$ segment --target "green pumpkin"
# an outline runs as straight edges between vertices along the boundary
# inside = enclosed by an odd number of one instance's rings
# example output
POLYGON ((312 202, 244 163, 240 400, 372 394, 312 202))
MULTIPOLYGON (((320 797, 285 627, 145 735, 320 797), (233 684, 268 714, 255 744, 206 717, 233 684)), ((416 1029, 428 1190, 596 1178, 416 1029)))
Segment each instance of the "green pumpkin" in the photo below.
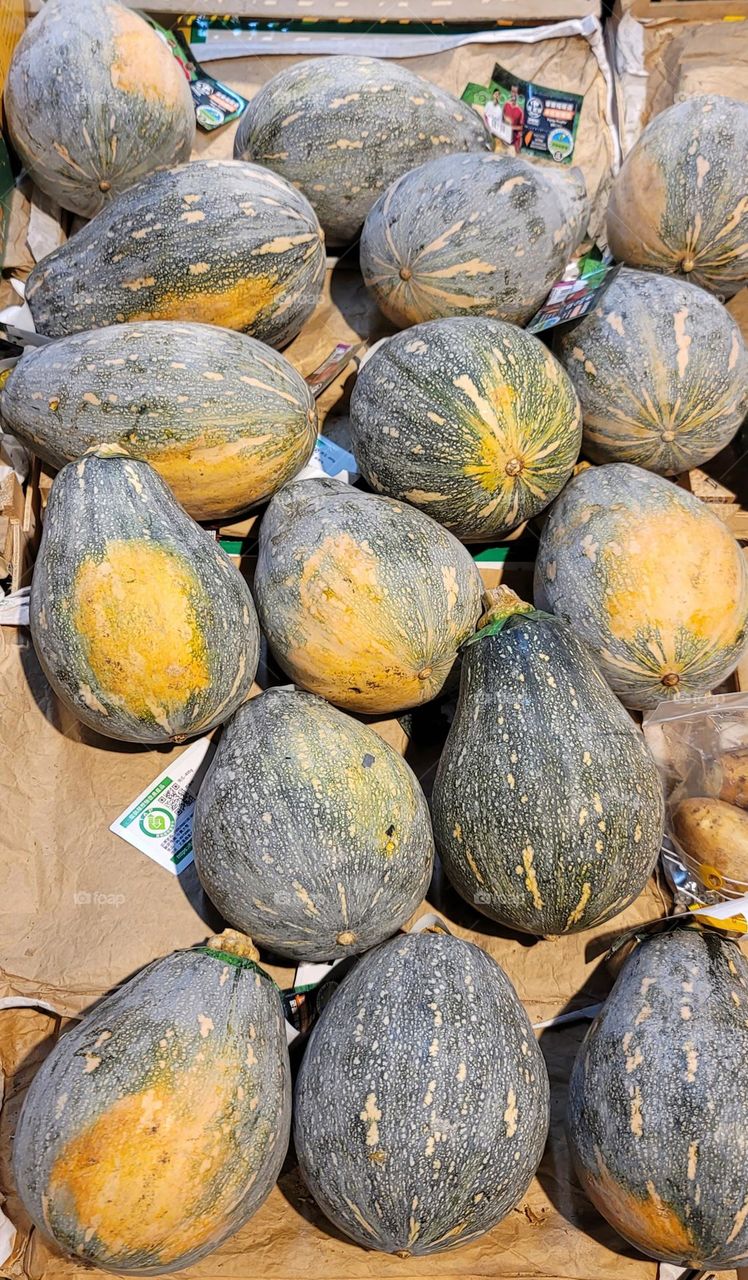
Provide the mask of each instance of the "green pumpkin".
POLYGON ((274 496, 262 522, 254 590, 261 624, 275 658, 295 683, 347 709, 369 713, 386 713, 426 703, 441 691, 454 663, 458 647, 472 631, 480 611, 481 580, 470 554, 451 534, 422 512, 331 479, 293 481, 274 496))
POLYGON ((85 724, 110 737, 137 742, 165 742, 205 733, 228 718, 248 695, 258 665, 259 631, 252 598, 244 579, 213 538, 188 517, 159 476, 147 464, 122 454, 115 446, 104 446, 62 469, 52 484, 30 595, 31 634, 38 659, 55 692, 85 724))
POLYGON ((195 136, 195 110, 186 78, 166 43, 137 13, 113 0, 48 0, 26 28, 14 52, 5 88, 4 103, 11 140, 24 166, 38 187, 67 209, 90 218, 119 194, 152 171, 188 160, 195 136))
POLYGON ((561 274, 585 231, 590 210, 583 177, 577 168, 565 175, 514 157, 472 154, 434 159, 404 175, 383 194, 368 214, 361 239, 360 260, 364 280, 384 314, 400 328, 444 316, 483 315, 523 325, 535 313, 561 274))
POLYGON ((129 321, 158 320, 200 321, 239 330, 279 348, 297 335, 319 299, 325 274, 325 252, 322 232, 308 200, 287 182, 259 166, 224 160, 198 160, 150 176, 121 194, 66 243, 38 263, 27 280, 26 295, 38 332, 55 337, 129 321))
POLYGON ((233 516, 271 495, 305 465, 317 439, 317 417, 312 394, 303 379, 281 355, 251 337, 212 325, 145 320, 77 334, 48 345, 29 349, 11 372, 0 397, 0 412, 7 428, 46 461, 58 468, 100 443, 117 444, 155 467, 181 504, 196 520, 218 520, 233 516))
POLYGON ((23 1206, 38 1229, 61 1249, 98 1268, 133 1275, 169 1274, 204 1257, 243 1225, 266 1199, 278 1176, 287 1150, 291 1113, 291 1080, 283 1010, 276 986, 256 964, 257 951, 230 930, 202 947, 158 959, 105 999, 60 1038, 32 1080, 16 1130, 13 1153, 14 1180, 23 1206))
POLYGON ((666 479, 625 462, 586 469, 572 479, 553 504, 541 536, 535 571, 535 605, 558 615, 593 652, 609 684, 627 706, 646 710, 665 700, 700 696, 715 688, 735 669, 748 644, 748 565, 729 529, 697 498, 666 479))
POLYGON ((708 1272, 740 1268, 748 1253, 748 1172, 745 1155, 748 1108, 745 1073, 748 1050, 748 964, 737 943, 719 934, 683 928, 645 938, 626 962, 603 1009, 591 1027, 579 1051, 569 1085, 568 1137, 579 1181, 596 1208, 637 1249, 657 1259, 708 1272))
POLYGON ((656 862, 663 834, 664 806, 658 771, 640 732, 599 673, 591 655, 561 621, 536 611, 504 587, 463 651, 459 703, 436 773, 432 803, 435 836, 445 871, 463 898, 484 914, 510 928, 537 935, 554 935, 587 929, 617 914, 641 892, 656 862))
POLYGON ((686 275, 691 282, 728 298, 748 282, 748 200, 745 187, 745 157, 748 150, 748 103, 713 94, 692 97, 662 112, 652 120, 626 158, 613 183, 607 217, 607 239, 614 256, 632 266, 668 273, 686 275))
POLYGON ((299 960, 333 960, 368 949, 398 930, 421 902, 430 882, 433 860, 433 841, 427 803, 417 780, 405 761, 376 732, 312 695, 291 688, 269 689, 240 708, 223 730, 216 754, 198 793, 193 830, 195 864, 204 889, 225 918, 273 952, 299 960))
POLYGON ((416 326, 389 339, 365 361, 351 397, 351 424, 354 452, 362 472, 372 488, 420 507, 465 541, 498 539, 548 505, 569 478, 578 456, 582 432, 580 407, 572 384, 546 347, 537 339, 514 326, 486 318, 465 316, 438 320, 416 326))
POLYGON ((707 292, 682 279, 623 268, 592 313, 559 338, 555 352, 571 378, 582 403, 585 453, 596 462, 629 462, 660 473, 676 474, 704 464, 734 438, 748 409, 748 359, 740 329, 724 306, 707 292))
POLYGON ((491 139, 478 113, 442 88, 394 62, 342 54, 302 61, 274 75, 252 99, 237 128, 234 155, 273 168, 309 198, 331 244, 345 244, 358 233, 376 197, 397 177, 435 155, 491 149, 491 139))

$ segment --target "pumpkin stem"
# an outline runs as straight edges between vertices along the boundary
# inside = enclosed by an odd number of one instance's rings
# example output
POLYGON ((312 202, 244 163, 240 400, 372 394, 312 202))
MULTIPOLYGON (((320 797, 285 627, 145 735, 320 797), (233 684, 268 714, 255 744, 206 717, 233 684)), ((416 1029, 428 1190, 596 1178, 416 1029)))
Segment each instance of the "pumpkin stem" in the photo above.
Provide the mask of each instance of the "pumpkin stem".
POLYGON ((535 607, 521 599, 512 589, 504 585, 500 585, 496 588, 484 590, 483 597, 484 612, 478 622, 477 627, 478 631, 495 621, 504 621, 513 614, 533 612, 535 607))
POLYGON ((248 936, 236 930, 229 928, 220 933, 209 938, 206 944, 207 949, 223 952, 256 962, 260 959, 259 952, 248 936))
POLYGON ((91 446, 86 450, 83 456, 95 456, 102 459, 122 457, 135 460, 132 454, 122 446, 113 442, 110 443, 102 442, 91 446))
POLYGON ((337 943, 342 946, 350 946, 355 940, 355 934, 349 930, 338 933, 336 939, 337 943))

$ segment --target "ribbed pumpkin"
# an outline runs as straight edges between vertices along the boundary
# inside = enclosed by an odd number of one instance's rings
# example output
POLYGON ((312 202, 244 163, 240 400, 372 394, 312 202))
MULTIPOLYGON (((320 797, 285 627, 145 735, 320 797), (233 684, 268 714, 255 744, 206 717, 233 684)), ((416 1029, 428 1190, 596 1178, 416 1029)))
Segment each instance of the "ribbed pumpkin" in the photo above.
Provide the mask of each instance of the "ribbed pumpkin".
POLYGON ((439 317, 466 314, 489 316, 519 324, 525 323, 545 299, 584 234, 589 213, 584 180, 576 168, 565 176, 517 158, 475 154, 434 159, 395 181, 369 212, 361 239, 360 260, 364 279, 384 314, 400 328, 439 317))
POLYGON ((64 1250, 99 1268, 136 1275, 169 1273, 201 1259, 246 1222, 265 1200, 276 1180, 287 1150, 291 1109, 290 1069, 281 1001, 273 983, 254 962, 259 957, 247 939, 227 931, 203 947, 159 958, 100 1003, 58 1041, 31 1083, 16 1131, 13 1156, 15 1182, 24 1207, 38 1228, 64 1250))
POLYGON ((438 768, 433 793, 434 829, 444 868, 462 897, 484 914, 516 930, 542 936, 581 931, 616 915, 642 890, 659 854, 663 830, 664 806, 658 771, 639 730, 602 678, 590 654, 561 621, 536 611, 505 587, 496 593, 478 631, 463 649, 459 703, 438 768))
POLYGON ((283 688, 268 690, 239 709, 224 730, 214 758, 198 794, 193 831, 196 868, 204 889, 227 920, 251 934, 257 943, 296 960, 329 960, 364 951, 396 932, 422 900, 432 877, 433 841, 426 799, 413 773, 400 755, 372 730, 311 694, 283 688))
POLYGON ((335 480, 313 479, 289 483, 273 499, 262 522, 254 591, 263 630, 278 663, 298 684, 347 709, 379 714, 427 703, 440 692, 452 668, 459 645, 471 634, 480 611, 481 583, 477 569, 467 550, 447 531, 423 513, 382 497, 369 495, 335 480))
POLYGON ((681 279, 623 268, 592 313, 560 337, 555 349, 581 397, 584 422, 584 451, 595 462, 629 462, 660 473, 677 474, 705 463, 734 437, 748 409, 748 359, 740 329, 726 308, 707 292, 681 279))
POLYGON ((195 135, 194 107, 186 78, 166 44, 138 14, 113 0, 48 0, 27 27, 14 53, 3 98, 11 138, 23 164, 39 187, 66 208, 90 218, 114 197, 153 170, 188 160, 195 135))
POLYGON ((739 1268, 748 1254, 748 1168, 745 1153, 748 1136, 748 1090, 745 1067, 748 1050, 748 963, 737 945, 723 936, 688 928, 646 938, 624 965, 609 998, 581 1046, 570 1080, 568 1124, 569 1140, 580 1182, 595 1206, 632 1245, 655 1258, 706 1271, 739 1268))
POLYGON ((631 265, 668 273, 683 273, 694 283, 729 298, 748 281, 748 200, 745 189, 745 157, 748 152, 748 103, 717 95, 700 95, 677 104, 655 117, 631 150, 613 184, 607 218, 608 241, 613 255, 631 265))
POLYGON ((258 665, 259 632, 252 598, 244 579, 213 538, 192 521, 174 499, 163 480, 144 462, 129 458, 113 446, 104 446, 61 470, 52 485, 31 589, 30 620, 35 651, 52 688, 83 722, 109 737, 138 742, 167 742, 203 733, 227 719, 248 695, 258 665))
POLYGON ((76 334, 55 343, 29 349, 6 380, 0 402, 5 427, 56 468, 101 442, 119 444, 133 456, 150 462, 168 483, 177 499, 195 519, 214 520, 237 514, 271 494, 301 469, 313 450, 318 428, 313 396, 302 378, 280 354, 246 335, 208 325, 147 320, 76 334))
POLYGON ((276 74, 253 98, 238 127, 234 155, 270 167, 301 189, 313 205, 330 243, 344 244, 356 235, 376 197, 397 177, 435 155, 473 150, 491 150, 491 139, 480 117, 473 109, 442 88, 395 63, 368 57, 340 55, 303 61, 276 74))
POLYGON ((468 1243, 494 1227, 523 1196, 540 1162, 549 1124, 549 1088, 546 1068, 527 1016, 509 980, 493 958, 473 944, 449 935, 425 932, 394 938, 362 959, 336 991, 312 1033, 296 1084, 294 1137, 301 1170, 312 1194, 335 1225, 363 1246, 404 1257, 432 1254, 468 1243))
POLYGON ((582 432, 580 406, 571 382, 546 347, 537 339, 514 326, 486 318, 464 316, 427 322, 394 336, 374 352, 361 369, 351 400, 351 423, 355 456, 371 487, 424 509, 465 541, 499 538, 548 505, 569 477, 578 456, 582 432))
POLYGON ((38 332, 54 337, 128 321, 154 320, 197 320, 244 331, 275 347, 283 346, 295 336, 313 310, 321 292, 325 268, 324 238, 311 206, 302 194, 269 170, 235 161, 198 160, 152 175, 120 195, 66 243, 38 263, 28 278, 26 294, 38 332))
POLYGON ((535 572, 535 605, 553 612, 570 624, 576 635, 592 649, 609 684, 628 707, 649 708, 663 700, 702 695, 715 687, 735 669, 748 641, 748 565, 731 533, 704 503, 666 479, 627 463, 587 468, 570 481, 552 507, 540 541, 535 572))

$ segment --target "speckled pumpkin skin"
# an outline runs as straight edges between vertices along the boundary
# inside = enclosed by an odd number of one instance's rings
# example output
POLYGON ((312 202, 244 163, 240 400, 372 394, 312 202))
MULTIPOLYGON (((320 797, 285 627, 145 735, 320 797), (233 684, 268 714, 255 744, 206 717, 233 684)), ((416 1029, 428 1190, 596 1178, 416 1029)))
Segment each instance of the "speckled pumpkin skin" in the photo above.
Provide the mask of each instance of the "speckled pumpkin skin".
POLYGON ((331 244, 344 244, 359 232, 369 209, 381 192, 396 178, 435 155, 473 150, 491 150, 491 139, 478 113, 442 88, 395 63, 368 57, 339 55, 300 62, 276 75, 254 96, 237 129, 234 155, 272 168, 302 190, 312 204, 331 244))
POLYGON ((39 1229, 65 1250, 102 1269, 139 1275, 161 1274, 185 1267, 205 1256, 249 1219, 266 1198, 275 1183, 287 1150, 291 1111, 291 1080, 282 1007, 275 985, 253 965, 218 950, 177 952, 154 962, 102 1002, 60 1039, 34 1078, 23 1107, 14 1142, 14 1176, 23 1205, 39 1229))
POLYGON ((290 689, 270 689, 240 708, 223 731, 215 757, 198 793, 193 830, 196 869, 204 888, 224 917, 274 952, 299 960, 333 960, 368 949, 394 933, 421 903, 429 884, 433 862, 433 841, 427 803, 417 779, 403 759, 371 729, 310 694, 290 689))
POLYGON ((216 520, 235 515, 267 497, 299 471, 311 455, 317 436, 317 418, 313 396, 303 379, 280 354, 249 336, 211 325, 150 321, 118 325, 74 335, 43 347, 29 349, 7 379, 0 397, 0 412, 8 428, 49 463, 58 468, 100 442, 122 445, 132 456, 150 462, 169 485, 177 499, 196 520, 216 520))
POLYGON ((200 160, 155 173, 116 198, 73 238, 38 263, 28 278, 26 294, 38 332, 54 337, 128 321, 177 320, 205 322, 245 332, 277 348, 294 338, 318 302, 326 270, 323 234, 308 200, 280 177, 260 167, 236 161, 200 160))
POLYGON ((702 1270, 739 1268, 748 1254, 748 1173, 745 1157, 746 1104, 745 1065, 748 1054, 748 963, 736 944, 719 935, 686 929, 644 939, 626 963, 607 1001, 580 1048, 569 1083, 568 1139, 581 1185, 595 1206, 628 1241, 649 1256, 702 1270))
POLYGON ((593 652, 609 684, 627 706, 646 710, 665 700, 697 696, 712 690, 736 668, 748 641, 748 566, 730 531, 702 502, 672 482, 628 463, 588 468, 571 480, 554 504, 541 536, 535 572, 535 605, 564 619, 593 652))
POLYGON ((740 329, 726 308, 712 295, 682 279, 624 268, 591 314, 558 339, 555 350, 581 398, 584 420, 584 452, 595 462, 629 462, 660 473, 679 474, 708 461, 734 437, 748 410, 748 358, 740 329))
POLYGON ((487 540, 502 536, 544 508, 554 498, 569 477, 578 456, 582 432, 580 405, 570 380, 541 341, 511 325, 485 318, 464 316, 424 323, 395 336, 374 352, 361 369, 351 400, 351 423, 355 456, 371 487, 421 508, 463 540, 487 540))
POLYGON ((566 175, 514 158, 472 154, 435 159, 404 175, 376 202, 366 219, 360 247, 361 271, 383 314, 400 328, 440 317, 467 314, 488 316, 523 325, 543 302, 584 233, 590 212, 583 177, 576 168, 566 175))
POLYGON ((426 932, 394 938, 362 959, 333 995, 311 1035, 296 1083, 294 1137, 302 1174, 323 1211, 347 1235, 365 1247, 403 1256, 432 1254, 464 1245, 494 1227, 523 1196, 540 1162, 549 1124, 549 1088, 546 1068, 526 1014, 508 978, 492 958, 476 946, 452 936, 426 932))
POLYGON ((607 233, 613 255, 632 266, 685 275, 694 283, 729 298, 748 281, 748 199, 745 192, 745 157, 748 152, 748 104, 720 95, 698 95, 677 104, 655 117, 631 150, 613 184, 608 210, 607 233))
POLYGON ((48 0, 27 27, 15 51, 3 96, 11 139, 24 165, 40 188, 66 208, 90 218, 116 195, 154 170, 188 160, 195 135, 194 107, 186 78, 165 42, 138 14, 111 0, 48 0))
POLYGON ((252 598, 244 579, 214 539, 185 514, 159 476, 144 462, 120 456, 105 457, 92 454, 63 468, 53 482, 31 588, 29 620, 36 654, 53 689, 83 722, 106 736, 137 742, 167 742, 204 733, 229 717, 249 693, 258 664, 259 631, 252 598))
POLYGON ((462 897, 484 914, 513 929, 544 936, 584 930, 617 914, 642 890, 659 854, 665 810, 657 768, 639 730, 598 672, 592 658, 567 627, 552 616, 531 611, 508 616, 498 632, 490 620, 464 648, 458 708, 436 774, 432 804, 435 833, 444 868, 462 897))
POLYGON ((347 709, 373 714, 400 710, 427 702, 439 693, 453 666, 458 647, 472 631, 480 612, 481 580, 471 556, 451 534, 423 513, 388 499, 366 494, 338 481, 313 479, 293 482, 275 495, 262 522, 254 592, 263 631, 279 664, 297 684, 347 709))

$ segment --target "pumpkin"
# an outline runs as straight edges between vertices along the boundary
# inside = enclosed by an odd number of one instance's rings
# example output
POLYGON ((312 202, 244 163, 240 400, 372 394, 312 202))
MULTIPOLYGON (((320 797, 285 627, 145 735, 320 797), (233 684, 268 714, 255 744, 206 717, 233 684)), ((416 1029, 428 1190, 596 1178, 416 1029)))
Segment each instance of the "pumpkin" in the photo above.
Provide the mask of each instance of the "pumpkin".
POLYGON ((582 402, 585 453, 595 462, 629 462, 660 473, 675 474, 704 464, 734 437, 748 409, 748 359, 740 329, 724 306, 707 292, 681 279, 623 268, 593 312, 559 338, 555 352, 571 378, 582 402))
POLYGON ((697 498, 664 478, 626 463, 586 468, 573 478, 553 504, 541 536, 535 570, 535 605, 559 615, 593 651, 606 679, 627 707, 650 709, 661 701, 699 696, 714 688, 734 670, 746 648, 748 621, 748 565, 728 528, 697 498))
POLYGON ((498 539, 545 507, 568 479, 578 456, 582 432, 580 406, 571 382, 542 342, 512 325, 482 317, 463 316, 427 322, 394 336, 371 355, 361 370, 351 398, 351 426, 355 456, 363 474, 374 489, 422 508, 464 540, 498 539))
POLYGON ((687 276, 691 281, 725 297, 733 296, 748 280, 748 205, 744 180, 745 156, 748 149, 748 104, 723 96, 711 94, 693 96, 655 116, 626 158, 612 186, 607 218, 608 243, 613 255, 632 266, 687 276))
POLYGON ((254 337, 278 348, 296 336, 320 297, 325 269, 323 234, 308 200, 280 177, 256 166, 233 161, 198 160, 153 174, 121 194, 66 243, 40 261, 28 277, 26 295, 38 332, 54 337, 128 321, 161 320, 197 320, 248 332, 254 337))
POLYGON ((748 1103, 744 1066, 748 1052, 748 963, 736 944, 725 937, 688 928, 646 937, 627 960, 604 1007, 587 1034, 576 1059, 569 1087, 568 1136, 579 1180, 594 1205, 623 1237, 647 1255, 698 1270, 727 1270, 740 1265, 748 1252, 748 1172, 745 1155, 748 1103))
POLYGON ((159 476, 146 463, 127 457, 115 446, 104 446, 60 470, 52 485, 30 595, 30 628, 38 659, 53 689, 84 723, 107 736, 134 742, 168 742, 205 732, 229 717, 249 693, 259 661, 259 632, 252 598, 244 579, 214 539, 188 517, 159 476))
POLYGON ((170 486, 176 498, 196 520, 216 520, 235 515, 270 495, 305 465, 317 439, 317 419, 313 396, 302 378, 281 355, 251 337, 215 326, 187 323, 149 321, 119 325, 69 336, 46 346, 29 349, 7 379, 0 400, 0 412, 7 428, 55 468, 78 457, 97 442, 120 444, 133 456, 150 462, 170 486))
POLYGON ((476 635, 463 648, 459 704, 437 769, 432 802, 436 840, 445 871, 463 898, 484 914, 513 929, 539 936, 581 931, 613 917, 641 892, 657 860, 663 835, 664 805, 658 771, 638 729, 602 678, 590 654, 562 622, 527 605, 507 588, 500 588, 476 635))
POLYGON ((383 313, 400 328, 440 317, 464 314, 485 315, 522 325, 535 313, 562 272, 585 231, 589 210, 584 181, 578 169, 565 176, 520 159, 491 155, 468 154, 434 159, 404 175, 381 196, 367 216, 359 250, 363 277, 383 313))
POLYGON ((368 949, 396 931, 420 903, 428 887, 433 863, 433 841, 426 799, 410 767, 377 733, 311 694, 284 688, 268 690, 239 709, 226 727, 198 795, 193 826, 194 859, 203 888, 227 920, 251 934, 257 943, 294 960, 333 960, 368 949))
POLYGON ((447 934, 423 932, 394 938, 364 957, 336 990, 312 1032, 296 1083, 294 1137, 302 1175, 321 1208, 336 1226, 360 1245, 403 1257, 432 1254, 468 1243, 494 1227, 523 1196, 540 1162, 549 1125, 549 1084, 545 1065, 526 1014, 508 978, 490 955, 470 943, 447 934))
POLYGON ((188 161, 195 135, 194 105, 185 75, 167 45, 144 19, 115 0, 48 0, 27 27, 13 55, 4 96, 6 117, 12 142, 22 162, 39 188, 65 207, 89 219, 119 193, 155 169, 188 161))
POLYGON ((303 61, 274 75, 257 93, 237 126, 234 155, 270 167, 303 191, 313 205, 330 243, 344 244, 359 232, 374 199, 397 177, 435 155, 491 149, 491 139, 478 113, 445 90, 395 63, 368 57, 339 55, 303 61))
POLYGON ((311 479, 291 482, 273 497, 261 525, 254 591, 262 628, 277 661, 297 684, 347 709, 370 713, 386 713, 426 703, 440 692, 453 666, 458 648, 472 631, 480 611, 481 581, 470 554, 453 536, 424 513, 385 498, 366 494, 334 479, 311 479))
POLYGON ((13 1158, 15 1181, 24 1207, 39 1230, 64 1250, 100 1268, 138 1275, 158 1274, 185 1267, 209 1253, 250 1218, 272 1190, 286 1153, 290 1128, 291 1082, 282 1005, 276 986, 257 965, 258 953, 246 939, 227 931, 196 950, 176 952, 152 963, 101 1002, 59 1040, 38 1071, 26 1096, 15 1136, 13 1158))

